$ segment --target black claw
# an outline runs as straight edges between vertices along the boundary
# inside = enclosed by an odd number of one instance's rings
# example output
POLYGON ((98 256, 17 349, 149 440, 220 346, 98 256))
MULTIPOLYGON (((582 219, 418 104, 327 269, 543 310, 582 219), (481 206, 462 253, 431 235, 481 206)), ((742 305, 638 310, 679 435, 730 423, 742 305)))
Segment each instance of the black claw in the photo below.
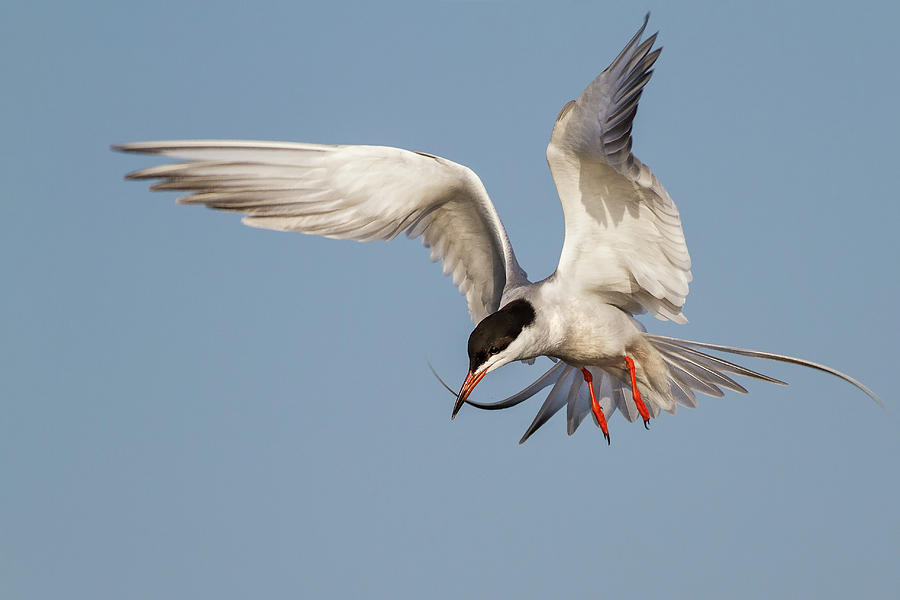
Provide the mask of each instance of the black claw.
POLYGON ((604 432, 604 437, 605 437, 609 447, 610 444, 611 445, 610 437, 609 434, 605 433, 604 432))
POLYGON ((649 430, 649 418, 648 420, 644 420, 644 426, 646 430, 649 430))

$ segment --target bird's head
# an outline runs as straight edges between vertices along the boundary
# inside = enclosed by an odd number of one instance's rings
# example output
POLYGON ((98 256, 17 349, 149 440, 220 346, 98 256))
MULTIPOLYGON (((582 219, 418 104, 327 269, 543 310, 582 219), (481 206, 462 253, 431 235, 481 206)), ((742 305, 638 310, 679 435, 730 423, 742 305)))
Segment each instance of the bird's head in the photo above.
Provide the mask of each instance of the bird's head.
POLYGON ((472 332, 468 341, 469 370, 459 394, 452 414, 453 419, 461 407, 480 380, 488 373, 516 360, 533 358, 532 346, 523 334, 535 320, 535 312, 533 307, 526 299, 518 299, 509 303, 496 312, 483 319, 472 332))

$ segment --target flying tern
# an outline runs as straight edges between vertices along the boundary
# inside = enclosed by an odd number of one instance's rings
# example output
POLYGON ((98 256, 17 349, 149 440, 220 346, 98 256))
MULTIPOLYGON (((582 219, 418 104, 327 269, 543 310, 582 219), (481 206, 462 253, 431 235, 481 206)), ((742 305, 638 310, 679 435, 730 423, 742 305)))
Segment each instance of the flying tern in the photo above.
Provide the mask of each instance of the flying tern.
POLYGON ((697 407, 695 392, 722 397, 722 388, 747 393, 729 374, 781 384, 785 383, 702 351, 709 350, 792 363, 828 372, 848 381, 880 403, 878 397, 860 382, 827 366, 789 356, 648 334, 634 316, 646 312, 661 320, 686 323, 682 310, 693 275, 678 210, 655 174, 632 154, 632 125, 640 98, 662 48, 653 49, 657 34, 642 39, 650 15, 612 63, 578 97, 561 108, 545 154, 564 210, 565 240, 555 273, 540 281, 531 282, 519 264, 499 216, 478 176, 469 168, 434 155, 389 147, 276 142, 191 140, 131 143, 112 147, 121 151, 159 155, 182 160, 129 173, 128 179, 162 179, 150 189, 188 191, 177 202, 242 213, 247 226, 363 241, 392 239, 402 233, 422 240, 465 297, 475 327, 468 340, 469 368, 451 413, 454 418, 464 402, 483 409, 505 409, 524 401, 548 386, 553 386, 521 443, 565 405, 570 436, 589 413, 609 443, 608 418, 618 409, 630 423, 640 417, 645 426, 662 411, 674 413, 677 406, 697 407), (488 374, 513 361, 531 361, 542 355, 556 363, 532 384, 506 400, 485 404, 468 398, 478 383, 488 374))

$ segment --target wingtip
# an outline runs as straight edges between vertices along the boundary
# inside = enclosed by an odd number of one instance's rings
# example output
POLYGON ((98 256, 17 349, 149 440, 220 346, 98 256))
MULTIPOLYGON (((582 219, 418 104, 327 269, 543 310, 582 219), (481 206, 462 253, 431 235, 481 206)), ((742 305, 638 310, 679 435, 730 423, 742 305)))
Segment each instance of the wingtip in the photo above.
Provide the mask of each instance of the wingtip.
POLYGON ((110 146, 110 150, 115 152, 132 153, 153 153, 152 149, 140 147, 142 143, 138 142, 139 143, 131 143, 113 144, 110 146))
POLYGON ((110 145, 110 150, 117 152, 144 152, 148 151, 140 147, 142 143, 138 142, 133 142, 129 143, 114 144, 110 145))
POLYGON ((187 144, 188 145, 206 142, 203 140, 187 140, 185 141, 151 141, 133 142, 111 145, 111 150, 120 152, 144 154, 160 154, 170 146, 187 144))

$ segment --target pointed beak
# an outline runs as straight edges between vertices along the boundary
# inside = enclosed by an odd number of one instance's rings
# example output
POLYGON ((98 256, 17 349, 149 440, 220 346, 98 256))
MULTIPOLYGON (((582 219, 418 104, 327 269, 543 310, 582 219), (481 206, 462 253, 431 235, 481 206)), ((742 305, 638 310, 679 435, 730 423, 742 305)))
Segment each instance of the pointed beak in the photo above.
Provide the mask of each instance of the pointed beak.
POLYGON ((458 396, 451 416, 452 421, 461 408, 474 388, 487 373, 487 369, 484 369, 478 373, 474 373, 470 370, 467 375, 458 396))

